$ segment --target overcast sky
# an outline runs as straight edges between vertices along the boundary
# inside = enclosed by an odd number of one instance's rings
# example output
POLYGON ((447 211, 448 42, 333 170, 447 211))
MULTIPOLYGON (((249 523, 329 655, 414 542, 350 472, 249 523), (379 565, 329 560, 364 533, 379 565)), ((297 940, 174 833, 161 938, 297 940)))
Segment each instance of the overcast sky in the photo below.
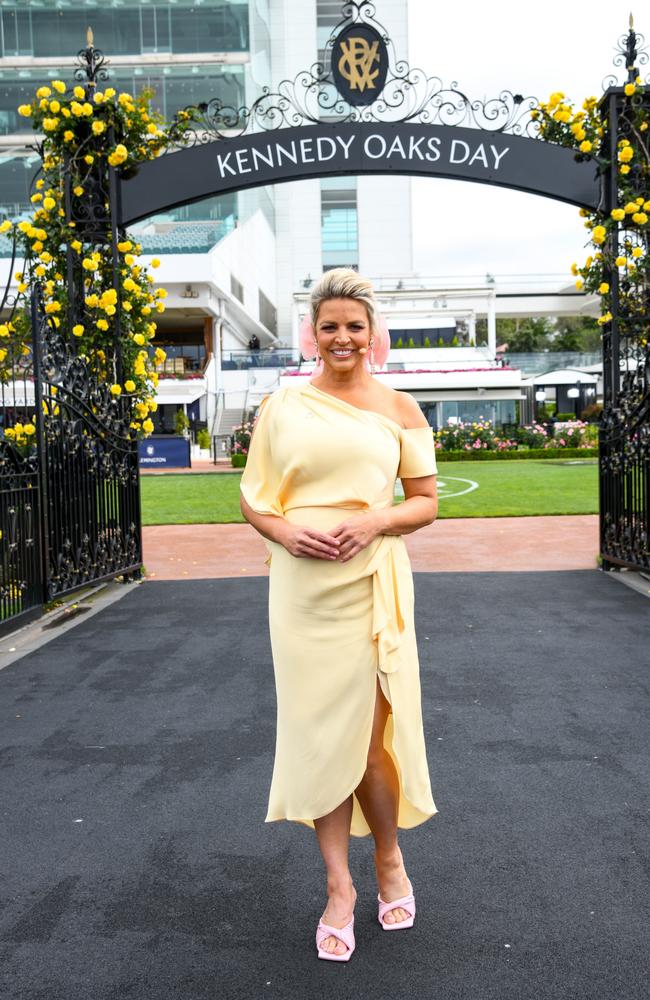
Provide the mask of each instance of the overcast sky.
MULTIPOLYGON (((441 78, 445 86, 454 81, 471 98, 493 98, 503 89, 544 100, 557 89, 581 104, 584 97, 602 94, 602 79, 615 71, 613 60, 617 39, 626 32, 630 10, 635 14, 635 29, 650 38, 650 8, 637 2, 634 7, 620 0, 546 0, 542 3, 464 0, 456 3, 409 0, 410 42, 409 63, 441 78)), ((585 259, 585 233, 578 209, 546 198, 481 185, 431 178, 413 178, 415 270, 422 275, 552 274, 572 280, 569 269, 572 261, 585 259)), ((649 71, 641 66, 643 77, 649 71)), ((381 19, 381 0, 377 12, 381 19)))

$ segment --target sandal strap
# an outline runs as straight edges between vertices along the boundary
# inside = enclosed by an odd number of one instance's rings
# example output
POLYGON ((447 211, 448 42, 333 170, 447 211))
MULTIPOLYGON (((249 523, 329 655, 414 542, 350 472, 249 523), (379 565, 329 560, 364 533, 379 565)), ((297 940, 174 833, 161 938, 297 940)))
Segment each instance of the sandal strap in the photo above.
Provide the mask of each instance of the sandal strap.
POLYGON ((412 890, 410 893, 398 899, 388 902, 382 900, 380 894, 377 895, 379 905, 378 910, 379 919, 383 921, 384 915, 388 912, 399 907, 405 909, 411 917, 415 915, 415 898, 412 890))
POLYGON ((318 948, 322 944, 323 940, 329 936, 334 936, 343 942, 349 950, 353 949, 355 945, 354 932, 353 928, 354 920, 354 916, 344 928, 338 928, 328 925, 321 920, 319 922, 316 934, 316 941, 318 948))

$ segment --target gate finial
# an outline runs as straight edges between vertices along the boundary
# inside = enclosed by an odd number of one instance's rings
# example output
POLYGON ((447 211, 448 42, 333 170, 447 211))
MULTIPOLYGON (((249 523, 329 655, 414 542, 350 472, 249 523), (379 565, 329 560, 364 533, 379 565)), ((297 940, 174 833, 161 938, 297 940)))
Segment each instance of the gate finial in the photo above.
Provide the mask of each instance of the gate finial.
POLYGON ((627 83, 634 83, 638 75, 638 71, 635 65, 637 54, 637 36, 634 30, 633 21, 633 14, 630 12, 629 21, 629 30, 625 44, 625 63, 628 74, 627 83))
POLYGON ((88 48, 94 47, 94 35, 92 27, 89 26, 87 29, 86 42, 88 48))

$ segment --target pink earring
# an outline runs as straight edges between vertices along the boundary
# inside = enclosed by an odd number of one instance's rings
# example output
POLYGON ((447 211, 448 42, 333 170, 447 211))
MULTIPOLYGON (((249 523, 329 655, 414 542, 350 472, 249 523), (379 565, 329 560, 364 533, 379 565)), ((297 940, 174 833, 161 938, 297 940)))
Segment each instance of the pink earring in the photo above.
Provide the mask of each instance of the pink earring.
POLYGON ((374 358, 374 350, 373 346, 374 342, 371 338, 370 343, 370 370, 371 374, 375 374, 376 368, 374 358))
POLYGON ((314 343, 316 346, 316 356, 317 362, 320 362, 321 358, 320 354, 317 340, 314 337, 314 343))

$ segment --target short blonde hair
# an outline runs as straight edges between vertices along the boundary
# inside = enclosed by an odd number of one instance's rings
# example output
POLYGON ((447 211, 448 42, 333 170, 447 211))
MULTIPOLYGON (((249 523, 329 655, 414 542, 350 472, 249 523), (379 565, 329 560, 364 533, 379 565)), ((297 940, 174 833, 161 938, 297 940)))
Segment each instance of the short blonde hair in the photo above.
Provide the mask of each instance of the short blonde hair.
POLYGON ((310 315, 313 326, 316 327, 319 310, 323 302, 337 298, 350 298, 361 302, 366 306, 371 332, 377 332, 377 307, 372 284, 369 280, 362 277, 353 269, 340 267, 327 270, 313 288, 310 298, 310 315))

